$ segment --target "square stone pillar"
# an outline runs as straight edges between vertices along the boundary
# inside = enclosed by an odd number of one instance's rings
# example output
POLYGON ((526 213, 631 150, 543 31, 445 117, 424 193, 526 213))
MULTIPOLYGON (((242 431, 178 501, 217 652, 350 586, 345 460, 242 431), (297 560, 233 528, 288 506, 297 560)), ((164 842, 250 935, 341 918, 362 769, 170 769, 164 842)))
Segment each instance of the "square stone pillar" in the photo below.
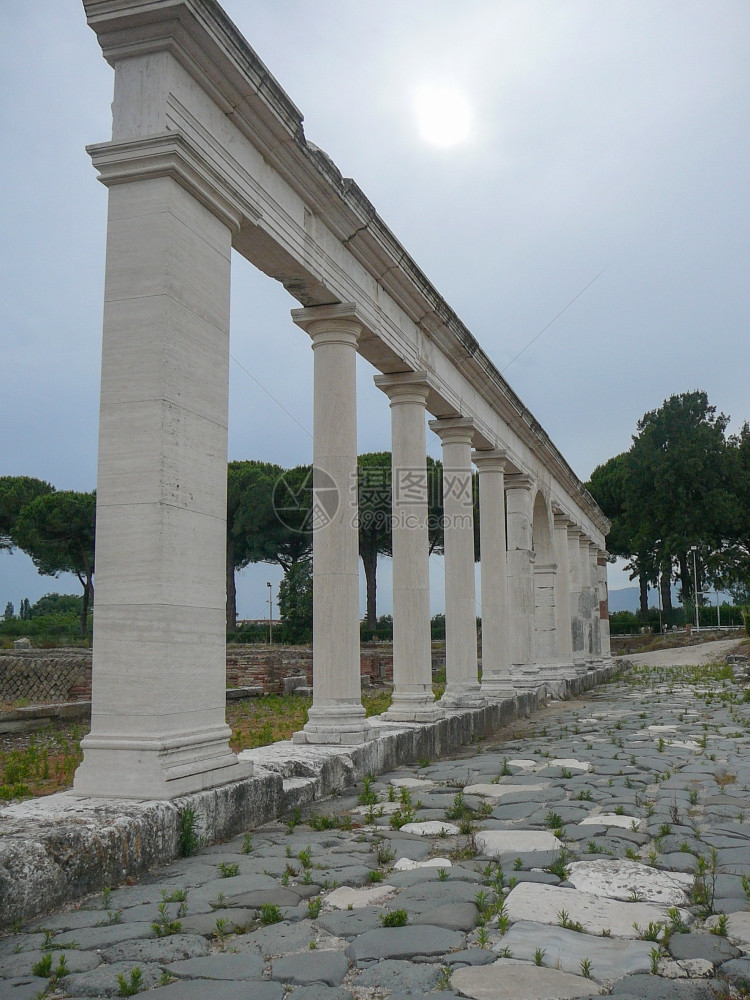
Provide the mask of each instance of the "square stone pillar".
POLYGON ((499 701, 514 696, 514 691, 510 670, 510 636, 507 573, 504 472, 506 461, 505 452, 497 450, 473 451, 472 458, 478 470, 479 482, 482 645, 482 671, 481 694, 489 700, 499 701))
POLYGON ((97 497, 96 577, 91 732, 83 740, 84 759, 75 776, 75 791, 82 794, 167 799, 247 776, 251 765, 238 763, 229 746, 230 731, 225 720, 225 575, 230 257, 232 233, 241 218, 179 133, 90 147, 109 194, 97 497))
POLYGON ((571 622, 571 578, 568 539, 568 529, 572 523, 568 517, 561 513, 554 513, 554 549, 558 567, 555 580, 557 619, 557 651, 562 677, 573 677, 576 672, 573 663, 571 622))
POLYGON ((604 660, 609 660, 611 656, 608 599, 607 567, 608 563, 607 552, 601 549, 597 555, 598 583, 598 589, 600 624, 601 655, 604 660))
POLYGON ((534 618, 535 614, 534 569, 535 557, 532 546, 531 492, 533 483, 528 475, 519 474, 505 477, 507 521, 507 554, 510 633, 510 661, 514 687, 518 689, 534 689, 539 686, 539 672, 535 663, 534 642, 534 618))
POLYGON ((443 457, 443 486, 446 629, 446 689, 440 703, 443 708, 480 706, 483 702, 478 678, 474 557, 473 497, 472 488, 471 449, 474 432, 473 423, 463 418, 451 418, 430 421, 430 428, 441 438, 443 457))
POLYGON ((356 379, 357 341, 363 327, 354 304, 347 303, 292 310, 292 320, 310 334, 314 356, 313 555, 313 704, 302 732, 293 734, 295 742, 356 744, 367 740, 369 729, 361 699, 357 468, 356 379))
POLYGON ((592 584, 589 540, 582 532, 579 538, 580 585, 579 608, 583 634, 583 655, 588 667, 594 659, 593 646, 593 625, 592 621, 593 605, 596 599, 592 584))
POLYGON ((393 698, 391 706, 382 718, 391 721, 429 722, 441 717, 443 712, 436 705, 432 685, 429 566, 428 493, 426 450, 425 406, 429 388, 423 371, 374 376, 375 383, 390 397, 392 440, 392 546, 393 568, 393 698))
POLYGON ((534 563, 534 625, 535 629, 534 640, 535 658, 541 680, 554 683, 560 680, 561 676, 557 654, 555 583, 557 568, 556 563, 544 564, 534 563))

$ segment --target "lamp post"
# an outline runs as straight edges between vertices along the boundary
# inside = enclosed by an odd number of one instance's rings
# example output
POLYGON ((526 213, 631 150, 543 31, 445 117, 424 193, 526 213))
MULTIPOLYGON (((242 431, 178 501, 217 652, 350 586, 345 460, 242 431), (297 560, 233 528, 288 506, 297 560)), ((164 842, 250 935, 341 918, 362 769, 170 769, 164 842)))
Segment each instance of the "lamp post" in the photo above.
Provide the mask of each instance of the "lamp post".
POLYGON ((695 612, 695 622, 696 632, 699 632, 699 614, 698 591, 698 587, 696 561, 696 556, 697 546, 691 546, 691 550, 693 557, 693 576, 694 590, 695 612))
POLYGON ((267 582, 268 591, 269 595, 268 599, 269 609, 269 645, 272 644, 272 621, 273 599, 272 586, 271 582, 267 582))

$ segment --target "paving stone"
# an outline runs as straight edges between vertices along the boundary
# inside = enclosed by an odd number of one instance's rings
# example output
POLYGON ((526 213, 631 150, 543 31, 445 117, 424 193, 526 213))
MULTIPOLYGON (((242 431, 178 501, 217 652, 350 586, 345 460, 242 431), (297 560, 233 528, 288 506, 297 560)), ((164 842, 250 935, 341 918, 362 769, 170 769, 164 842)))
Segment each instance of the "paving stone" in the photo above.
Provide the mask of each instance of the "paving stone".
POLYGON ((246 927, 253 924, 258 916, 259 911, 255 910, 236 908, 226 908, 224 909, 216 909, 206 914, 198 914, 180 919, 181 931, 185 933, 211 937, 216 936, 217 920, 225 921, 227 933, 243 932, 246 927))
POLYGON ((409 916, 412 924, 428 923, 432 925, 458 931, 469 931, 477 927, 478 913, 476 905, 472 902, 460 904, 449 904, 441 906, 431 907, 427 912, 417 913, 409 916))
POLYGON ((322 912, 317 919, 318 925, 330 933, 347 939, 351 939, 367 931, 376 929, 382 926, 380 918, 384 911, 383 909, 365 908, 351 910, 338 910, 331 912, 322 912))
POLYGON ((157 962, 169 963, 175 961, 202 957, 209 954, 209 947, 204 937, 190 934, 177 934, 160 938, 145 940, 132 940, 115 945, 102 951, 101 956, 105 962, 114 963, 124 961, 157 962))
POLYGON ((722 985, 718 980, 684 981, 666 980, 657 976, 638 974, 621 979, 611 989, 611 994, 632 1000, 716 1000, 722 985))
POLYGON ((549 831, 531 830, 485 830, 475 833, 475 841, 480 854, 486 857, 494 857, 515 852, 527 854, 537 851, 557 851, 562 845, 561 841, 549 831))
POLYGON ((172 962, 168 965, 169 974, 181 979, 249 980, 261 979, 266 964, 259 955, 252 953, 236 953, 224 952, 218 954, 172 962))
POLYGON ((238 935, 232 939, 232 947, 240 951, 250 949, 264 956, 279 957, 287 953, 297 952, 309 947, 310 942, 317 939, 316 928, 310 920, 303 920, 298 922, 285 921, 261 927, 254 931, 247 934, 238 935))
POLYGON ((282 983, 266 981, 253 981, 250 993, 247 981, 234 982, 211 980, 210 993, 207 993, 207 981, 202 979, 195 980, 182 980, 160 988, 148 994, 149 1000, 205 1000, 257 1000, 283 1000, 285 992, 282 983))
MULTIPOLYGON (((520 883, 506 896, 506 911, 511 921, 528 920, 558 926, 560 912, 565 911, 571 921, 580 923, 588 933, 599 934, 608 929, 613 937, 638 938, 634 923, 645 929, 651 922, 669 923, 668 908, 651 903, 631 903, 608 899, 574 889, 526 883, 520 883)), ((681 917, 687 923, 693 918, 686 910, 680 910, 681 917)))
POLYGON ((340 886, 323 897, 324 906, 339 909, 356 909, 368 906, 391 897, 396 891, 394 886, 383 883, 364 888, 352 888, 348 886, 340 886))
POLYGON ((674 933, 670 936, 668 949, 671 955, 676 959, 705 959, 718 966, 730 959, 739 957, 741 952, 725 938, 713 934, 692 932, 693 933, 674 933))
POLYGON ((444 882, 436 881, 420 884, 403 889, 399 892, 394 901, 397 905, 410 911, 427 912, 434 907, 447 904, 474 903, 478 890, 475 883, 448 880, 444 882))
MULTIPOLYGON (((680 882, 685 883, 684 879, 628 859, 599 859, 574 862, 569 867, 568 881, 579 889, 609 898, 630 901, 635 894, 640 901, 656 902, 668 905, 686 905, 687 899, 680 882)), ((692 883, 692 879, 688 879, 688 885, 692 883)))
MULTIPOLYGON (((731 942, 737 945, 744 951, 750 951, 750 912, 738 912, 728 915, 727 931, 727 935, 731 942)), ((708 918, 704 923, 708 928, 715 927, 719 919, 716 915, 708 918)))
POLYGON ((533 961, 539 947, 544 949, 543 966, 579 975, 582 961, 589 958, 591 964, 591 975, 593 979, 604 984, 610 984, 629 974, 649 971, 651 967, 651 951, 654 942, 597 937, 557 927, 551 928, 541 923, 529 921, 517 921, 494 946, 496 952, 508 947, 514 958, 533 961))
POLYGON ((388 843, 387 844, 395 853, 396 858, 409 858, 413 860, 423 860, 431 854, 432 850, 431 845, 425 842, 423 838, 415 837, 408 839, 402 835, 402 831, 395 832, 388 830, 383 832, 383 836, 388 843))
POLYGON ((98 927, 80 928, 74 931, 61 933, 53 937, 51 944, 56 947, 76 947, 83 950, 100 948, 104 948, 122 941, 143 937, 154 937, 150 922, 143 921, 130 924, 116 924, 98 927))
POLYGON ((435 820, 425 822, 415 822, 406 824, 401 828, 401 832, 423 837, 446 836, 454 836, 460 833, 459 827, 447 821, 435 820))
POLYGON ((142 974, 142 989, 151 989, 161 981, 162 971, 158 965, 131 961, 124 961, 100 966, 90 971, 70 975, 65 978, 65 990, 70 996, 91 997, 105 997, 121 995, 118 975, 122 975, 129 984, 133 968, 139 968, 142 974))
POLYGON ((441 971, 433 965, 425 964, 417 965, 411 962, 390 959, 378 962, 361 971, 354 982, 355 989, 374 988, 383 989, 409 996, 421 996, 435 988, 441 976, 441 971))
POLYGON ((427 859, 423 861, 416 861, 406 858, 399 859, 393 866, 392 871, 412 871, 416 869, 427 868, 445 868, 446 870, 452 867, 452 863, 449 859, 441 857, 427 859))
POLYGON ((600 814, 591 815, 581 820, 579 825, 582 827, 589 825, 596 825, 608 827, 618 827, 628 830, 632 829, 636 832, 641 829, 642 819, 636 816, 630 815, 611 813, 598 813, 600 814))
POLYGON ((346 950, 347 957, 356 962, 369 960, 392 959, 407 959, 416 956, 441 957, 446 953, 462 947, 464 943, 464 934, 429 925, 408 926, 403 927, 378 929, 364 933, 355 939, 346 950))
POLYGON ((505 799, 521 801, 529 800, 540 801, 546 790, 550 789, 551 782, 546 781, 534 784, 509 784, 505 783, 487 784, 482 783, 468 786, 464 789, 464 794, 472 794, 493 799, 505 799))
POLYGON ((84 952, 72 949, 61 951, 45 952, 39 951, 23 952, 3 958, 0 962, 0 977, 29 977, 32 973, 32 967, 47 954, 52 954, 52 970, 57 969, 61 957, 65 957, 65 963, 70 972, 75 973, 89 971, 101 964, 102 958, 95 952, 84 952))
POLYGON ((48 980, 44 978, 28 975, 27 976, 11 977, 3 980, 1 984, 3 991, 3 1000, 36 1000, 48 987, 48 980))
POLYGON ((349 970, 349 964, 344 954, 340 951, 322 950, 315 950, 288 955, 271 963, 271 979, 296 985, 307 985, 319 981, 329 986, 339 986, 349 970))
POLYGON ((272 888, 246 891, 239 893, 231 893, 225 892, 224 906, 251 908, 259 909, 265 904, 269 904, 281 906, 297 906, 301 899, 300 893, 283 886, 277 885, 272 888))
POLYGON ((477 947, 453 952, 445 956, 445 964, 452 966, 456 965, 469 966, 473 966, 486 965, 494 963, 497 957, 494 952, 477 947))
POLYGON ((537 966, 512 959, 500 959, 492 965, 461 968, 454 971, 451 980, 452 986, 463 996, 477 1000, 571 1000, 600 994, 600 986, 591 980, 560 971, 537 966))
POLYGON ((296 988, 286 995, 286 1000, 353 1000, 353 995, 350 991, 340 987, 328 987, 321 984, 313 984, 309 986, 296 988))
POLYGON ((744 957, 731 959, 722 964, 720 973, 722 978, 724 978, 734 986, 744 991, 750 991, 750 958, 744 957))

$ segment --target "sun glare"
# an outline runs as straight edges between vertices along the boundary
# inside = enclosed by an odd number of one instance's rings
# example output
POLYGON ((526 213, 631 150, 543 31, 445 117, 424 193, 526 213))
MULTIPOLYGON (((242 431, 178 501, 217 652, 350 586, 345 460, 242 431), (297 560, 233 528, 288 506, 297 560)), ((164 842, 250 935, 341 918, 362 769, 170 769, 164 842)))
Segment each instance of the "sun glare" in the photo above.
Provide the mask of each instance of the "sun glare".
POLYGON ((447 148, 465 141, 470 135, 473 117, 471 108, 465 97, 458 91, 450 87, 442 86, 423 86, 417 90, 414 101, 419 133, 423 140, 438 147, 447 148))

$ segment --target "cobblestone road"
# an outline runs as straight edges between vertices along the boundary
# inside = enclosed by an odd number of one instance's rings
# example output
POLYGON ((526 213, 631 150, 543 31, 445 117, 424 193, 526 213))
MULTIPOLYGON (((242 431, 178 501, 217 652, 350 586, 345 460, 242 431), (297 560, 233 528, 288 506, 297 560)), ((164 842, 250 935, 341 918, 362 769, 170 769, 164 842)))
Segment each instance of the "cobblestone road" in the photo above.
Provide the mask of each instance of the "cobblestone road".
POLYGON ((0 939, 0 997, 21 1000, 37 996, 100 997, 144 993, 160 1000, 364 1000, 435 994, 488 1000, 585 997, 609 993, 642 1000, 700 1000, 736 996, 750 977, 750 703, 728 667, 637 666, 623 679, 574 702, 554 704, 528 722, 521 737, 480 744, 451 759, 425 762, 382 776, 304 812, 185 858, 132 885, 117 887, 0 939))

